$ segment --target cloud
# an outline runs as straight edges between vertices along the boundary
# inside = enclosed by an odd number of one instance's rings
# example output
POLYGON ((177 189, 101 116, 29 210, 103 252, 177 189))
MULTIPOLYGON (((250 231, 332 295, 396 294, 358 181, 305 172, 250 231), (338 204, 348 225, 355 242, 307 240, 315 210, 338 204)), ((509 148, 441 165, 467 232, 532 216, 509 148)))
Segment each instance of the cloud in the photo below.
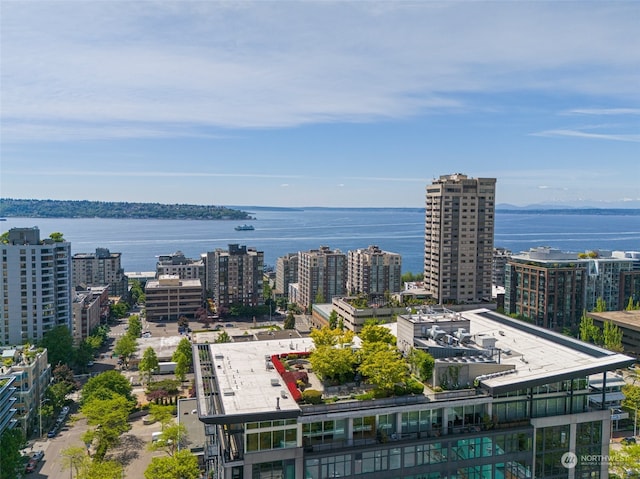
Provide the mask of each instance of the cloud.
POLYGON ((531 134, 531 136, 548 137, 567 137, 615 141, 630 142, 640 142, 640 134, 613 134, 591 133, 579 130, 559 129, 554 130, 547 130, 531 134))
POLYGON ((309 124, 403 119, 422 114, 456 112, 478 107, 469 100, 468 94, 490 94, 514 91, 572 93, 619 99, 637 96, 639 49, 637 31, 638 5, 632 2, 598 4, 567 2, 400 2, 396 3, 352 2, 92 2, 63 1, 57 2, 3 2, 1 58, 3 140, 183 137, 207 137, 227 134, 229 129, 294 127, 309 124))
POLYGON ((565 114, 584 115, 640 115, 640 109, 634 108, 610 108, 590 109, 587 108, 583 109, 573 109, 566 112, 565 114))

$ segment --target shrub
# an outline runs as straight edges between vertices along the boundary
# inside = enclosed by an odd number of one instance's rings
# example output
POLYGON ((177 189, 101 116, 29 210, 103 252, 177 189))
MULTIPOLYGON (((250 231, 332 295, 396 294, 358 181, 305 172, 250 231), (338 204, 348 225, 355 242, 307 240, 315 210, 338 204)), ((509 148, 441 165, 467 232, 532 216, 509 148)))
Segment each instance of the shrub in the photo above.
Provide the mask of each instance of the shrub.
POLYGON ((322 394, 319 390, 309 389, 302 392, 302 398, 306 403, 311 404, 320 404, 323 402, 322 398, 322 394))

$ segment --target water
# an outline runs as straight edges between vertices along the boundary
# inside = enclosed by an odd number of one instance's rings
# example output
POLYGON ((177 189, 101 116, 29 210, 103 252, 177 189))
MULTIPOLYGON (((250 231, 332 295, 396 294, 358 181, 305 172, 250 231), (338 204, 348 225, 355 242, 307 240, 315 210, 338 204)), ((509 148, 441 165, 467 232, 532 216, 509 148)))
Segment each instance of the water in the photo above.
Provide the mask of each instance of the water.
MULTIPOLYGON (((234 231, 235 226, 245 221, 206 221, 186 220, 72 219, 10 218, 0 223, 0 232, 15 227, 39 226, 42 238, 53 232, 62 232, 66 240, 72 243, 72 253, 93 253, 99 246, 122 254, 122 265, 127 272, 154 271, 157 256, 182 251, 187 257, 197 258, 203 253, 235 243, 253 247, 265 252, 265 264, 275 265, 276 259, 289 253, 314 249, 322 245, 343 251, 375 245, 384 250, 400 253, 403 259, 403 272, 422 273, 423 265, 424 211, 419 208, 385 208, 375 209, 309 208, 297 210, 258 208, 243 208, 256 216, 255 231, 234 231)), ((496 212, 495 245, 517 252, 538 246, 552 246, 562 250, 579 252, 594 249, 621 250, 640 250, 640 216, 626 215, 577 215, 515 214, 496 212)))

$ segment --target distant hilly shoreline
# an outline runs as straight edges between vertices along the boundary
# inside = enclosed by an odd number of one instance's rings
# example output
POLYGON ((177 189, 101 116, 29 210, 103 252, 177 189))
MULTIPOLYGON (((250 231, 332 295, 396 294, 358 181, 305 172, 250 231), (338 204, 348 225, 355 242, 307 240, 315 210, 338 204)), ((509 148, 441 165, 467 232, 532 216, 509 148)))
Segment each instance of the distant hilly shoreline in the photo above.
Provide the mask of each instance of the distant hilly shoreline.
MULTIPOLYGON (((230 206, 120 202, 106 202, 82 200, 45 200, 0 198, 0 217, 65 218, 108 218, 155 219, 248 220, 256 219, 251 214, 261 210, 301 211, 308 210, 388 210, 424 211, 424 208, 400 207, 322 207, 230 206)), ((563 215, 579 215, 640 216, 640 209, 632 208, 619 208, 543 207, 536 205, 521 207, 505 204, 496 206, 496 213, 516 214, 563 215)))

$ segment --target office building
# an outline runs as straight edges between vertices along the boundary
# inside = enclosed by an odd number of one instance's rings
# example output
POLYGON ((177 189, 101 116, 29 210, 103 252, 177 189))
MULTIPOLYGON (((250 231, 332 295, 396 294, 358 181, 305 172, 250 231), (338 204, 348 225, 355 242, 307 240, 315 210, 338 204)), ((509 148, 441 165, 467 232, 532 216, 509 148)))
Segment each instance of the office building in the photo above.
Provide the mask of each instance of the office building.
POLYGON ((396 334, 400 350, 422 349, 435 357, 434 372, 421 393, 372 399, 366 380, 325 386, 309 365, 314 346, 310 338, 275 339, 250 343, 195 344, 194 365, 198 414, 206 429, 204 459, 208 475, 241 479, 269 477, 319 479, 340 477, 370 479, 386 477, 399 479, 490 478, 525 479, 607 477, 607 461, 579 461, 570 472, 560 460, 569 452, 579 457, 608 455, 612 414, 603 401, 595 401, 587 378, 601 373, 605 382, 613 370, 629 366, 632 359, 485 309, 455 313, 444 309, 398 317, 398 324, 388 326, 396 334), (301 387, 318 391, 321 403, 305 402, 301 387))
POLYGON ((298 295, 298 304, 306 311, 310 313, 312 303, 331 303, 333 296, 340 296, 346 294, 347 264, 347 255, 338 250, 332 250, 327 246, 321 246, 320 248, 303 252, 299 252, 298 277, 299 290, 298 295))
POLYGON ((176 320, 183 316, 190 318, 195 317, 196 311, 203 306, 204 299, 202 286, 199 279, 181 280, 178 276, 172 275, 161 276, 156 280, 147 281, 145 288, 145 294, 146 300, 145 305, 146 317, 147 321, 172 320, 176 320))
POLYGON ((425 244, 424 277, 425 287, 438 303, 477 303, 491 300, 492 263, 494 232, 495 188, 496 180, 492 178, 470 178, 462 174, 455 174, 442 176, 426 187, 425 244))
POLYGON ((211 291, 218 311, 222 308, 228 308, 234 305, 248 307, 260 306, 264 304, 263 289, 264 253, 253 248, 236 244, 229 244, 229 248, 225 250, 220 248, 211 253, 207 253, 207 273, 208 283, 212 287, 211 291))
POLYGON ((607 310, 612 311, 624 309, 628 297, 621 297, 621 279, 634 277, 635 259, 627 258, 613 257, 610 252, 594 252, 580 254, 562 251, 548 247, 539 247, 511 256, 507 264, 505 282, 505 311, 533 321, 537 325, 560 331, 564 328, 576 331, 584 310, 591 311, 596 307, 599 299, 603 300, 607 310))
POLYGON ((283 295, 289 298, 289 285, 298 282, 298 252, 288 254, 282 257, 277 258, 276 263, 276 275, 275 294, 279 296, 283 295))
POLYGON ((106 248, 96 248, 95 253, 80 253, 74 254, 72 258, 73 284, 74 287, 80 286, 82 288, 97 286, 109 286, 110 295, 118 297, 126 297, 128 290, 128 280, 121 265, 121 253, 112 253, 106 248))
POLYGON ((36 227, 30 228, 13 228, 8 231, 8 243, 0 244, 2 255, 2 273, 0 277, 0 302, 1 306, 0 327, 0 345, 19 345, 29 341, 39 341, 45 332, 59 325, 70 326, 72 310, 71 305, 71 244, 60 238, 40 239, 40 230, 36 227))
POLYGON ((402 289, 402 257, 398 254, 381 250, 378 246, 372 245, 367 248, 358 249, 348 251, 347 274, 347 293, 352 294, 363 294, 373 298, 377 297, 382 298, 386 295, 398 292, 402 289))
POLYGON ((622 333, 622 346, 624 354, 632 356, 636 358, 640 358, 640 310, 622 310, 624 311, 588 312, 587 314, 593 321, 594 326, 598 327, 602 332, 604 325, 607 321, 619 328, 622 333))

